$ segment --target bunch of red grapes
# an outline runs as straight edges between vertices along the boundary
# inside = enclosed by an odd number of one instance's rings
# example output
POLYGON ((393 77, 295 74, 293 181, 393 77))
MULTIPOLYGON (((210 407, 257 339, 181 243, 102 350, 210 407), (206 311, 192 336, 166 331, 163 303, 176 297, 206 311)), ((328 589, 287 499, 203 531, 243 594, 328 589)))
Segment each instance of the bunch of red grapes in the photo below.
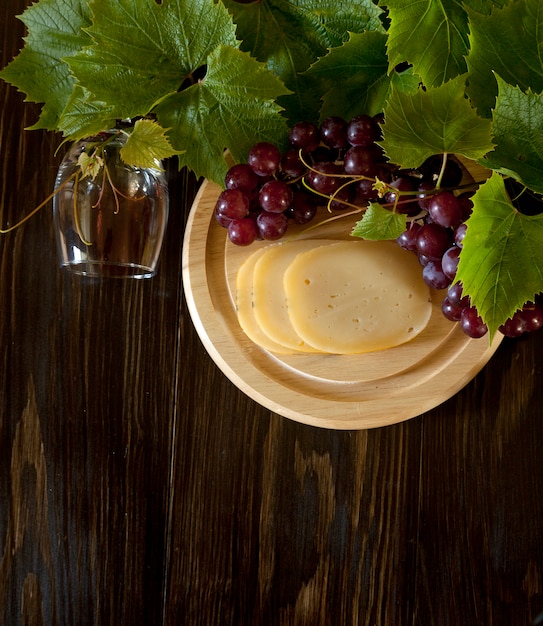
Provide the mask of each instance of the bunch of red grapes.
POLYGON ((338 117, 330 117, 319 126, 308 122, 301 122, 290 128, 288 148, 282 152, 270 142, 261 142, 252 147, 248 154, 247 163, 236 164, 230 168, 225 177, 225 189, 219 196, 215 210, 215 215, 219 223, 227 228, 230 240, 237 245, 249 245, 256 239, 277 240, 284 236, 290 223, 306 224, 313 220, 320 205, 329 204, 332 210, 344 209, 349 206, 361 207, 378 198, 373 186, 376 177, 389 177, 384 172, 390 169, 376 140, 381 136, 378 121, 370 116, 361 115, 348 122, 338 117))
MULTIPOLYGON (((423 279, 431 289, 445 291, 441 309, 447 319, 460 323, 463 330, 469 337, 480 338, 488 332, 487 327, 455 278, 467 225, 473 206, 471 199, 475 189, 462 189, 463 170, 456 160, 439 155, 432 157, 415 170, 403 170, 388 161, 378 142, 381 138, 382 116, 359 115, 348 121, 336 116, 329 117, 319 125, 308 122, 297 123, 289 131, 289 147, 282 151, 270 142, 258 142, 248 153, 247 162, 233 165, 225 176, 225 188, 220 194, 215 207, 215 219, 227 229, 230 242, 246 247, 258 239, 274 241, 284 237, 291 222, 302 225, 311 222, 323 205, 334 211, 366 208, 369 202, 377 202, 407 216, 409 228, 396 240, 401 247, 416 254, 421 265, 423 279)), ((499 329, 505 335, 514 338, 543 326, 543 307, 540 301, 528 303, 499 329)))

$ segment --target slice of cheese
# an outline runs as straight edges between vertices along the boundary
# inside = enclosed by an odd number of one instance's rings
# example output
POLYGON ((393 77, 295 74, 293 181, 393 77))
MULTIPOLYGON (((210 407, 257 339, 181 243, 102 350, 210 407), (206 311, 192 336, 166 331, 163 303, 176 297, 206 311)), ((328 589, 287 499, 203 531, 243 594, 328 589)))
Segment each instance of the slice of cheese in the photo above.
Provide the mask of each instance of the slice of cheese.
POLYGON ((297 334, 308 344, 321 351, 338 354, 363 353, 391 348, 410 341, 425 328, 430 318, 432 309, 430 291, 422 278, 420 265, 414 255, 401 249, 395 242, 373 242, 360 240, 334 243, 299 253, 285 269, 283 283, 291 324, 297 334))
POLYGON ((296 240, 268 246, 267 250, 255 261, 253 276, 253 314, 257 323, 265 334, 274 342, 292 351, 311 352, 320 351, 308 344, 297 334, 290 320, 283 284, 283 277, 286 270, 294 259, 301 253, 310 250, 318 249, 329 242, 318 240, 296 240))
POLYGON ((243 263, 238 270, 236 278, 236 303, 238 320, 241 327, 245 333, 254 343, 267 350, 277 353, 289 354, 291 350, 279 344, 271 339, 268 335, 264 333, 261 327, 256 320, 253 311, 253 281, 254 269, 256 261, 266 252, 267 248, 261 248, 251 254, 243 263))

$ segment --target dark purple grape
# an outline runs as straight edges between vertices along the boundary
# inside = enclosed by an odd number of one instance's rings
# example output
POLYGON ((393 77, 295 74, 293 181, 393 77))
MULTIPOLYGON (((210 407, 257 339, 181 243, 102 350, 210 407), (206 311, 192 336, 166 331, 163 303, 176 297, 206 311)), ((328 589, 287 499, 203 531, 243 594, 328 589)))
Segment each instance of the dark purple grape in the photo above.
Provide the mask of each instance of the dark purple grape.
POLYGON ((240 189, 244 191, 251 191, 256 189, 259 181, 257 175, 249 165, 245 163, 239 163, 230 167, 225 177, 225 187, 228 189, 240 189))
POLYGON ((337 151, 335 151, 330 148, 320 145, 316 150, 311 153, 311 158, 313 163, 334 162, 337 157, 337 151))
POLYGON ((380 133, 380 126, 384 124, 385 120, 384 114, 385 113, 381 112, 376 114, 372 117, 379 130, 380 133))
POLYGON ((356 191, 352 185, 347 185, 337 190, 333 195, 333 199, 330 203, 330 210, 343 210, 348 209, 350 205, 354 202, 356 191))
POLYGON ((487 326, 479 315, 477 309, 473 306, 469 306, 462 310, 460 322, 463 332, 468 336, 472 338, 481 338, 489 331, 487 326))
POLYGON ((317 203, 315 195, 303 192, 295 192, 292 204, 286 214, 296 223, 301 225, 309 223, 315 216, 317 212, 317 203))
POLYGON ((285 182, 277 180, 270 180, 263 185, 259 192, 259 202, 261 207, 266 211, 277 213, 281 213, 288 209, 292 203, 293 197, 293 192, 290 186, 285 182))
POLYGON ((526 328, 527 332, 533 332, 543 327, 543 306, 538 303, 528 303, 523 306, 522 313, 523 319, 525 320, 526 328))
POLYGON ((417 234, 421 227, 421 225, 416 222, 411 222, 407 229, 398 237, 396 241, 402 248, 406 250, 415 252, 417 249, 417 234))
POLYGON ((397 203, 396 210, 400 213, 412 216, 417 214, 421 211, 415 194, 410 194, 406 192, 414 192, 416 189, 416 183, 411 177, 405 176, 400 176, 388 184, 393 188, 384 195, 385 202, 393 204, 397 203))
POLYGON ((377 172, 378 152, 369 147, 361 146, 353 146, 344 154, 344 169, 347 174, 358 176, 363 176, 371 178, 375 178, 377 172))
POLYGON ((266 240, 277 240, 284 236, 288 227, 288 217, 283 213, 275 213, 263 211, 257 216, 256 222, 258 227, 258 231, 261 237, 266 240))
POLYGON ((227 229, 229 225, 233 218, 229 218, 222 215, 216 211, 214 211, 214 216, 216 220, 219 225, 227 229))
POLYGON ((462 221, 468 220, 472 213, 474 204, 472 200, 473 192, 465 192, 457 196, 462 208, 462 221))
POLYGON ((289 140, 291 145, 306 152, 312 152, 316 150, 320 143, 320 135, 319 128, 313 123, 304 121, 296 123, 292 126, 289 132, 289 140))
POLYGON ((395 165, 388 163, 379 163, 377 169, 377 178, 383 182, 390 183, 393 179, 397 172, 397 168, 395 165))
POLYGON ((372 117, 365 115, 360 115, 352 118, 348 124, 347 129, 347 139, 352 146, 369 146, 379 139, 380 131, 378 126, 372 117))
POLYGON ((435 183, 427 180, 428 181, 422 181, 418 186, 417 191, 418 191, 417 195, 419 207, 424 210, 428 211, 429 204, 433 194, 431 193, 435 188, 435 183))
POLYGON ((430 261, 435 260, 423 254, 421 254, 417 252, 417 257, 419 262, 422 267, 425 267, 430 261))
POLYGON ((463 308, 459 303, 452 302, 448 296, 443 299, 441 307, 443 315, 451 321, 457 322, 460 321, 463 308))
POLYGON ((469 296, 465 296, 463 293, 462 283, 456 282, 449 287, 447 295, 448 299, 453 303, 458 304, 463 308, 470 305, 470 301, 469 296))
POLYGON ((379 198, 378 191, 374 187, 374 181, 369 179, 360 179, 356 184, 357 198, 361 203, 372 202, 376 202, 379 198))
POLYGON ((228 237, 233 244, 241 246, 246 246, 251 244, 258 238, 259 232, 255 220, 251 217, 241 218, 232 220, 228 226, 228 237))
POLYGON ((452 192, 446 191, 441 191, 431 197, 428 203, 428 212, 433 222, 445 228, 454 227, 458 225, 462 218, 462 208, 461 204, 457 198, 452 192))
POLYGON ((338 176, 342 174, 342 168, 334 162, 323 162, 314 165, 314 171, 309 171, 306 176, 306 180, 310 187, 320 193, 327 195, 332 195, 344 181, 338 176))
POLYGON ((531 302, 525 304, 522 308, 516 311, 512 317, 499 327, 500 332, 505 336, 511 338, 515 338, 527 333, 533 332, 543 327, 543 307, 539 304, 531 302))
POLYGON ((295 179, 302 177, 307 172, 307 168, 299 157, 298 150, 294 148, 285 151, 281 157, 280 168, 283 174, 288 178, 295 179))
POLYGON ((429 260, 427 264, 423 267, 422 274, 423 279, 428 286, 433 289, 439 290, 448 288, 451 282, 450 278, 443 272, 442 266, 440 260, 429 260))
POLYGON ((247 162, 249 165, 258 176, 272 176, 278 169, 280 164, 281 156, 279 149, 274 145, 268 142, 259 142, 251 148, 248 155, 247 162))
POLYGON ((451 238, 448 230, 436 224, 431 223, 422 225, 417 235, 417 252, 421 255, 434 259, 441 259, 444 253, 451 246, 451 238))
POLYGON ((323 142, 328 146, 332 148, 343 148, 348 146, 349 142, 347 138, 347 123, 343 118, 336 116, 330 116, 323 121, 320 126, 320 136, 323 142))
POLYGON ((463 247, 463 243, 467 230, 467 225, 464 221, 458 225, 454 231, 454 240, 457 246, 461 248, 463 247))
POLYGON ((443 256, 441 261, 442 267, 444 273, 448 278, 452 280, 455 278, 460 258, 461 249, 457 246, 453 246, 446 250, 443 256))
POLYGON ((526 321, 522 316, 521 311, 517 311, 516 313, 503 324, 499 327, 499 331, 505 336, 510 338, 514 338, 519 337, 527 332, 527 328, 526 321))
POLYGON ((231 220, 247 216, 249 209, 249 199, 246 193, 239 189, 226 189, 220 193, 215 206, 215 215, 223 219, 231 220))
MULTIPOLYGON (((445 168, 445 172, 441 180, 441 188, 454 188, 458 186, 462 180, 463 174, 462 169, 458 163, 452 159, 447 157, 447 162, 445 168)), ((435 182, 438 178, 442 167, 444 155, 440 154, 431 157, 424 162, 419 169, 422 175, 427 179, 435 182)))

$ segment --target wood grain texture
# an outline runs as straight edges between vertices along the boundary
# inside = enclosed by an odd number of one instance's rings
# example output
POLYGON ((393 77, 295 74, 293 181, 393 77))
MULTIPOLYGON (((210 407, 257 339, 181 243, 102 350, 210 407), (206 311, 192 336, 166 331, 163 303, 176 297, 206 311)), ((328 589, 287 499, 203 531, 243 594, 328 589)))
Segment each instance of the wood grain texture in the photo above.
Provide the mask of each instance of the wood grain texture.
MULTIPOLYGON (((185 221, 196 190, 194 178, 171 171, 172 212, 158 275, 150 281, 97 281, 72 277, 58 271, 50 211, 43 211, 18 230, 0 238, 0 624, 8 626, 72 625, 189 626, 528 626, 543 609, 543 487, 541 465, 543 442, 543 335, 503 342, 494 358, 464 390, 436 409, 408 422, 370 431, 332 431, 298 424, 265 410, 236 389, 211 361, 193 327, 182 292, 181 244, 185 221)), ((0 222, 5 225, 30 211, 51 189, 60 156, 53 157, 58 138, 46 133, 21 130, 35 120, 36 109, 12 89, 0 83, 0 222)), ((21 45, 22 27, 13 17, 25 8, 27 0, 5 0, 0 6, 0 52, 3 66, 21 45)))
MULTIPOLYGON (((165 555, 168 536, 169 483, 175 395, 178 366, 181 246, 184 194, 191 194, 192 178, 172 172, 171 185, 175 199, 161 271, 153 281, 89 281, 59 272, 49 207, 0 241, 1 298, 0 333, 2 352, 0 376, 0 459, 0 624, 161 624, 163 610, 165 555)), ((35 120, 36 107, 22 105, 21 95, 2 84, 2 225, 12 223, 27 213, 51 192, 60 157, 53 156, 59 138, 46 133, 22 131, 35 120)), ((22 42, 14 15, 22 12, 24 2, 9 2, 2 5, 3 56, 7 59, 22 42)))

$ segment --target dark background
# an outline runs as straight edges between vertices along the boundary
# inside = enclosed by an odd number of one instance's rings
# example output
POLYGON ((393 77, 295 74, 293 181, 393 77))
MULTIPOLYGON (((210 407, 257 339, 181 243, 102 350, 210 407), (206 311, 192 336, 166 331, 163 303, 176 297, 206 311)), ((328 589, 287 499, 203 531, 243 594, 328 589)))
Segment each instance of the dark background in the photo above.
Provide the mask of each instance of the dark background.
MULTIPOLYGON (((197 185, 190 174, 171 172, 171 217, 158 275, 150 281, 85 280, 59 272, 49 207, 0 242, 0 625, 285 626, 356 625, 377 626, 525 626, 543 610, 542 333, 517 341, 505 341, 487 367, 461 393, 431 412, 402 424, 370 431, 342 432, 317 429, 284 419, 250 401, 227 380, 204 351, 187 312, 181 283, 181 251, 184 226, 197 185)), ((28 213, 51 192, 60 157, 56 135, 22 129, 35 122, 37 110, 13 89, 0 82, 0 220, 3 227, 28 213)), ((4 0, 0 5, 1 67, 5 66, 22 45, 23 25, 13 17, 29 4, 24 0, 4 0)))

